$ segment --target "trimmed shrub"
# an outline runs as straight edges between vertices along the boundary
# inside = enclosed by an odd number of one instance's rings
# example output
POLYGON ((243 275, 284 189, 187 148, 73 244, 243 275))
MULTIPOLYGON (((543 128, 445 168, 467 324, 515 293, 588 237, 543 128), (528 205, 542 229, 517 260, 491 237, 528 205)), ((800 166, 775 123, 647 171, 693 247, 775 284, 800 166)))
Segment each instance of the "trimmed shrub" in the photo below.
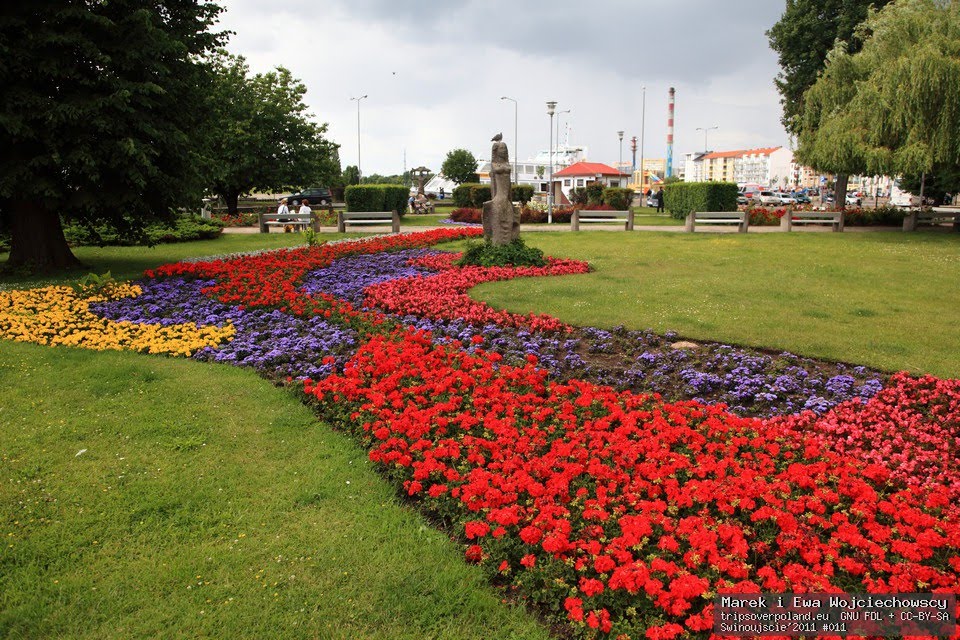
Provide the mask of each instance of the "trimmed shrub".
POLYGON ((738 190, 736 183, 716 182, 678 182, 664 186, 664 202, 666 210, 676 219, 684 219, 690 211, 736 211, 738 190))
POLYGON ((512 186, 511 191, 511 200, 519 202, 521 206, 525 205, 533 198, 534 190, 532 185, 524 184, 517 184, 512 186))
POLYGON ((225 225, 222 221, 215 219, 206 219, 193 215, 177 217, 171 224, 156 222, 148 224, 140 236, 132 236, 121 234, 116 228, 106 225, 95 225, 92 229, 76 222, 63 223, 64 236, 70 246, 148 246, 164 243, 172 243, 217 238, 225 225))
POLYGON ((409 190, 404 185, 388 184, 366 184, 362 185, 351 185, 346 187, 344 197, 348 211, 386 211, 397 210, 402 217, 406 212, 409 190))
POLYGON ((603 197, 604 187, 602 183, 594 181, 595 182, 588 182, 585 188, 587 195, 587 204, 595 205, 599 205, 603 203, 603 197))
POLYGON ((471 265, 488 267, 497 266, 545 266, 547 263, 541 250, 526 246, 521 237, 508 244, 495 246, 484 241, 478 242, 469 242, 466 249, 457 264, 461 266, 471 265))
POLYGON ((457 222, 468 223, 482 223, 482 211, 479 209, 462 207, 455 209, 450 213, 450 219, 457 222))
POLYGON ((603 190, 603 203, 610 206, 614 210, 622 211, 629 209, 634 195, 633 190, 628 188, 609 187, 603 190))
POLYGON ((484 202, 492 200, 491 185, 485 184, 473 184, 470 191, 471 195, 471 206, 475 208, 482 209, 484 202))
POLYGON ((588 195, 586 189, 583 187, 575 187, 570 190, 569 195, 570 200, 573 205, 581 208, 587 205, 588 201, 588 195))
POLYGON ((465 183, 455 187, 452 193, 452 199, 455 206, 462 208, 468 208, 472 207, 472 198, 471 189, 476 183, 465 183))

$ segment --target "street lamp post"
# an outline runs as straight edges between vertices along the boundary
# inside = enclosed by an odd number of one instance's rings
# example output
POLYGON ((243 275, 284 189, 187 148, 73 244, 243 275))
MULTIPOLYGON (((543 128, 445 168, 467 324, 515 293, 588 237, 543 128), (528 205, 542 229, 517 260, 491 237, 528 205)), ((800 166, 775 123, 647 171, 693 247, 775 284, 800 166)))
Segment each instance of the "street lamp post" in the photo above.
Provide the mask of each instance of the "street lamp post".
POLYGON ((362 174, 361 165, 361 155, 360 132, 360 101, 368 97, 365 93, 363 96, 350 98, 351 101, 356 101, 357 103, 358 143, 358 183, 359 185, 362 174))
MULTIPOLYGON (((645 180, 644 159, 644 144, 645 122, 645 85, 642 89, 642 110, 641 125, 640 148, 640 179, 641 191, 643 191, 643 185, 645 180)), ((646 195, 644 190, 644 196, 646 195)))
POLYGON ((517 165, 518 142, 517 139, 517 110, 518 104, 517 100, 509 97, 503 96, 500 100, 508 100, 514 103, 515 111, 515 125, 514 148, 514 168, 513 183, 518 185, 519 179, 517 165))
POLYGON ((571 113, 571 109, 556 112, 557 119, 555 133, 556 131, 555 144, 557 148, 557 154, 559 159, 559 148, 560 144, 559 140, 560 116, 563 114, 567 114, 571 113))
POLYGON ((704 146, 705 150, 705 154, 708 152, 707 135, 710 130, 714 130, 718 129, 718 126, 713 126, 705 128, 699 127, 695 130, 704 132, 704 139, 705 141, 704 146))
POLYGON ((556 101, 547 101, 547 112, 550 117, 550 124, 549 133, 550 137, 549 158, 550 169, 547 201, 548 203, 548 224, 552 224, 553 196, 553 118, 557 103, 556 101))
POLYGON ((617 133, 619 141, 619 149, 618 172, 618 187, 622 187, 622 144, 624 135, 624 131, 620 129, 617 133))

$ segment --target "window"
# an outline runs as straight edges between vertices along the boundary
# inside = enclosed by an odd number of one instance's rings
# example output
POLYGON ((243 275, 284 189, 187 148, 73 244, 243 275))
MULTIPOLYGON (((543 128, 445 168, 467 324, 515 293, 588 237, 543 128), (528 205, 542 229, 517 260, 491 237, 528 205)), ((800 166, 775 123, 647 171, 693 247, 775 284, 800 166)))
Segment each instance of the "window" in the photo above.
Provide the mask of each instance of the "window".
POLYGON ((571 186, 571 179, 567 178, 569 179, 564 179, 563 184, 563 186, 567 187, 571 186))
POLYGON ((577 178, 576 185, 578 187, 583 187, 584 185, 584 180, 583 178, 579 178, 578 180, 577 178))
POLYGON ((548 190, 548 185, 545 181, 540 183, 539 191, 542 192, 547 192, 548 190))
POLYGON ((611 180, 610 182, 610 186, 613 187, 618 187, 621 185, 620 184, 619 180, 611 180))

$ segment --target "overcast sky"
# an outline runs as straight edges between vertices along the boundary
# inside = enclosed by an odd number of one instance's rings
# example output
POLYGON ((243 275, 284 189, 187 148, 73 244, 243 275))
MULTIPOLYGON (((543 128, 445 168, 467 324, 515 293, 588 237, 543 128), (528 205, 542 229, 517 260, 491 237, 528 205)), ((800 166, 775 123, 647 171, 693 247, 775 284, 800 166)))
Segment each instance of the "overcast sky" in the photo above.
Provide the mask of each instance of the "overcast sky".
POLYGON ((363 173, 395 174, 407 168, 423 165, 437 171, 449 150, 461 147, 488 161, 492 134, 502 131, 511 153, 522 161, 549 147, 550 125, 545 102, 558 101, 557 111, 572 110, 555 118, 553 127, 570 125, 570 144, 587 145, 591 161, 615 164, 619 153, 618 130, 624 130, 623 161, 630 161, 630 136, 641 137, 641 122, 645 120, 644 157, 666 157, 668 89, 676 87, 675 168, 684 152, 704 149, 704 135, 696 128, 718 126, 707 135, 712 151, 789 144, 779 120, 781 111, 773 80, 779 69, 765 32, 783 13, 783 0, 618 0, 530 2, 525 0, 272 0, 223 0, 222 27, 234 31, 227 49, 246 58, 254 72, 285 66, 308 87, 305 99, 317 121, 328 123, 330 138, 339 144, 342 166, 358 163, 357 103, 349 98, 367 94, 360 104, 360 160, 363 173), (518 100, 518 136, 514 137, 514 105, 500 96, 518 100))

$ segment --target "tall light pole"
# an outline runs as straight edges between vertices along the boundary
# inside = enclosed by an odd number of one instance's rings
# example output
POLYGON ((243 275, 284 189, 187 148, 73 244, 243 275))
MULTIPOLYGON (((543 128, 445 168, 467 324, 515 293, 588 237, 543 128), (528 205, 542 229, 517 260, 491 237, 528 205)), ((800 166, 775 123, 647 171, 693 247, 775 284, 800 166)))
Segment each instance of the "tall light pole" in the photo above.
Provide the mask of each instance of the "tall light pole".
POLYGON ((556 101, 547 101, 547 112, 550 117, 549 136, 550 134, 549 161, 550 168, 547 200, 548 204, 548 224, 552 224, 553 194, 553 118, 557 103, 556 101))
POLYGON ((620 129, 617 133, 619 141, 619 149, 618 172, 618 187, 622 186, 622 143, 624 135, 624 131, 620 129))
MULTIPOLYGON (((642 88, 642 111, 641 124, 640 147, 640 177, 641 191, 643 191, 643 186, 645 178, 644 161, 644 144, 645 122, 645 85, 642 88)), ((644 191, 644 196, 646 195, 644 191)))
POLYGON ((517 110, 518 104, 517 100, 509 97, 503 96, 500 100, 508 100, 514 103, 515 111, 515 117, 514 156, 514 168, 513 183, 518 185, 519 179, 517 165, 518 142, 517 141, 517 110))
POLYGON ((358 185, 362 176, 361 163, 360 127, 360 101, 368 97, 365 93, 363 96, 350 98, 351 101, 356 101, 357 103, 358 143, 358 185))
POLYGON ((704 146, 705 150, 705 154, 708 152, 707 135, 710 130, 714 130, 718 129, 718 126, 714 126, 710 127, 704 128, 699 127, 695 130, 704 132, 704 139, 705 141, 704 146))
POLYGON ((557 119, 555 132, 556 130, 555 144, 557 148, 558 161, 559 163, 559 147, 560 145, 559 138, 560 116, 563 114, 567 114, 571 113, 570 109, 565 110, 556 112, 557 119))

